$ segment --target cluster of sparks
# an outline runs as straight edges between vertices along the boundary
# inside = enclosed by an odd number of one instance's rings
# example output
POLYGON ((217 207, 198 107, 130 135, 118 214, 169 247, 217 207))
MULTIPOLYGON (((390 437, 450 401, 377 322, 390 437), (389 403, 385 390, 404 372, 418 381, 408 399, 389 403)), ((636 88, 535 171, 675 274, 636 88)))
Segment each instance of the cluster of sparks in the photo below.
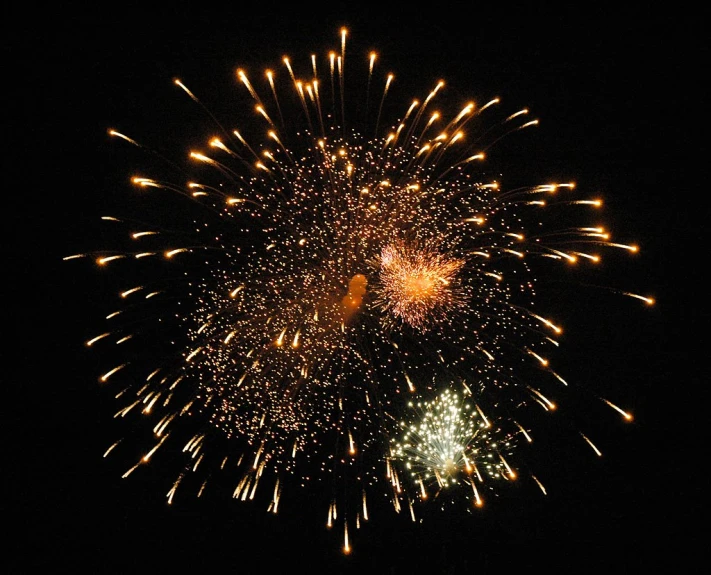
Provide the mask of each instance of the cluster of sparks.
MULTIPOLYGON (((189 231, 176 232, 175 209, 159 209, 151 222, 112 216, 105 217, 141 247, 81 254, 66 259, 90 257, 101 266, 138 265, 138 273, 122 268, 124 281, 137 281, 119 291, 124 307, 108 315, 109 329, 87 341, 92 346, 113 344, 125 354, 99 380, 119 382, 120 418, 137 411, 150 420, 154 445, 127 470, 126 477, 160 451, 176 443, 188 460, 167 494, 172 503, 179 487, 206 469, 194 490, 199 496, 212 477, 234 482, 234 498, 252 499, 267 491, 269 511, 277 512, 283 490, 328 484, 327 525, 342 521, 345 551, 350 551, 350 532, 367 520, 370 493, 385 494, 397 511, 427 499, 428 488, 464 487, 482 505, 480 484, 518 476, 509 461, 518 440, 531 441, 532 431, 511 415, 515 407, 556 409, 539 379, 567 386, 545 358, 562 329, 535 310, 537 276, 528 261, 567 265, 598 262, 600 248, 637 252, 636 246, 612 242, 608 231, 595 223, 549 228, 544 213, 557 206, 599 210, 599 198, 574 198, 574 184, 561 183, 509 189, 482 169, 486 149, 501 137, 537 124, 525 110, 504 115, 485 130, 480 125, 501 104, 496 98, 482 106, 467 101, 448 121, 433 106, 445 82, 403 110, 389 132, 378 132, 394 78, 386 75, 377 106, 372 105, 376 55, 368 58, 364 117, 347 129, 345 56, 346 30, 342 31, 340 51, 328 54, 328 81, 322 81, 317 56, 300 77, 285 57, 287 92, 279 90, 276 71, 266 71, 267 88, 259 91, 242 68, 235 73, 267 129, 262 145, 254 145, 236 128, 227 129, 204 107, 217 132, 205 151, 189 150, 186 168, 167 161, 132 179, 139 192, 159 204, 184 202, 189 231)), ((109 134, 141 149, 147 147, 115 129, 109 134)), ((178 79, 174 83, 201 107, 201 100, 178 79)), ((632 415, 604 400, 629 420, 632 415)), ((651 298, 624 293, 651 304, 651 298)))
POLYGON ((465 259, 452 259, 431 249, 394 244, 389 244, 384 247, 380 256, 379 278, 382 285, 380 297, 386 317, 397 318, 415 328, 422 330, 439 317, 446 319, 448 312, 451 313, 457 303, 466 304, 465 297, 458 298, 455 285, 457 274, 465 263, 465 259))
POLYGON ((420 496, 422 500, 428 500, 428 487, 434 486, 437 493, 444 489, 463 483, 470 485, 475 506, 481 506, 483 501, 476 484, 483 484, 485 475, 488 479, 515 479, 516 474, 506 461, 504 454, 513 448, 513 437, 500 433, 486 417, 460 398, 458 394, 447 388, 440 395, 428 402, 408 403, 415 416, 412 421, 401 421, 404 432, 402 438, 392 441, 391 458, 404 463, 414 482, 420 486, 420 496))

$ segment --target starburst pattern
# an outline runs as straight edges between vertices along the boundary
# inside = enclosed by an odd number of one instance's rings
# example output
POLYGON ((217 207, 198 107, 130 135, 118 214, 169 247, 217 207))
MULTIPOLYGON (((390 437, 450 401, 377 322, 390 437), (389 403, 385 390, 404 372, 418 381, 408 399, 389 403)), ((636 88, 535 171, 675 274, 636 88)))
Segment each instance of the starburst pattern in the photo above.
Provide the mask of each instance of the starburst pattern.
POLYGON ((422 330, 438 319, 445 319, 454 312, 455 307, 466 303, 465 294, 459 292, 456 284, 458 273, 467 261, 463 259, 452 259, 427 246, 409 246, 401 243, 387 244, 381 251, 379 266, 379 278, 382 292, 375 299, 392 318, 403 322, 414 328, 422 330))
MULTIPOLYGON (((404 432, 401 439, 392 441, 391 458, 404 465, 411 478, 420 488, 420 500, 428 500, 428 488, 434 487, 437 494, 444 489, 464 483, 472 488, 463 492, 473 495, 475 505, 480 506, 483 502, 476 484, 483 484, 487 480, 513 480, 517 475, 505 459, 505 455, 513 450, 517 437, 497 427, 473 406, 465 401, 455 392, 447 389, 429 402, 410 402, 409 407, 414 416, 412 421, 402 421, 404 432)), ((519 435, 530 439, 522 428, 519 435)))
MULTIPOLYGON (((433 107, 445 90, 441 81, 423 98, 401 108, 388 100, 394 77, 375 74, 376 54, 369 54, 366 74, 347 83, 344 30, 339 50, 299 71, 284 57, 285 78, 268 69, 264 87, 254 85, 243 68, 235 73, 264 127, 263 139, 251 122, 245 131, 218 120, 181 79, 174 82, 204 112, 216 132, 203 150, 189 150, 184 163, 149 152, 145 172, 132 178, 142 204, 124 216, 106 216, 132 244, 120 249, 80 254, 122 272, 121 308, 107 316, 110 327, 87 344, 120 353, 100 381, 122 382, 120 418, 139 412, 150 422, 153 445, 125 474, 130 475, 156 453, 177 445, 188 461, 167 493, 172 502, 179 487, 200 476, 234 482, 234 498, 247 499, 267 491, 269 509, 276 513, 283 491, 297 486, 328 485, 328 524, 342 519, 347 551, 350 547, 348 531, 367 519, 368 493, 387 493, 396 509, 410 497, 395 459, 412 467, 421 491, 433 476, 441 488, 471 473, 514 477, 499 448, 516 435, 531 438, 512 412, 530 407, 554 410, 539 380, 565 384, 546 359, 562 329, 535 309, 537 274, 554 274, 554 267, 595 264, 604 248, 636 253, 636 246, 611 241, 609 232, 585 217, 602 206, 598 198, 577 197, 573 183, 550 183, 511 188, 485 168, 486 153, 500 138, 537 125, 526 110, 501 113, 498 97, 482 105, 464 101, 448 116, 433 107), (439 393, 437 381, 449 381, 454 389, 423 405, 424 417, 390 453, 413 393, 439 393), (346 85, 365 93, 352 111, 346 85), (555 227, 563 208, 572 208, 571 225, 555 227), (477 408, 458 403, 457 391, 467 389, 477 408), (490 430, 484 423, 487 414, 506 424, 490 430), (480 463, 496 451, 493 463, 480 463), (396 109, 392 123, 383 119, 396 109)), ((109 134, 144 151, 152 149, 115 129, 109 134)), ((201 495, 207 481, 201 479, 194 490, 201 495)), ((625 293, 651 304, 651 298, 625 293)))

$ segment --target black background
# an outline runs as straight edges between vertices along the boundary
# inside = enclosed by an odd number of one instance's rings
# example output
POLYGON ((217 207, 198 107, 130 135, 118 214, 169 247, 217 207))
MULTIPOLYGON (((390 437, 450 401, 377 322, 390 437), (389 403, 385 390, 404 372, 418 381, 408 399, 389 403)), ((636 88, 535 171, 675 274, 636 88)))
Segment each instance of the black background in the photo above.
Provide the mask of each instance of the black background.
POLYGON ((708 215, 703 74, 707 51, 699 16, 676 7, 664 11, 582 8, 548 11, 444 5, 388 9, 378 6, 334 4, 332 9, 303 6, 260 10, 220 6, 141 8, 124 4, 86 11, 44 13, 22 22, 8 51, 12 62, 7 115, 22 147, 14 148, 5 208, 11 232, 5 266, 8 317, 4 351, 10 416, 4 439, 6 573, 25 573, 37 567, 85 573, 229 572, 298 570, 314 573, 398 573, 421 569, 436 573, 509 571, 512 567, 584 572, 603 567, 612 572, 637 572, 647 568, 692 572, 703 553, 700 511, 704 497, 706 367, 704 220, 708 215), (370 49, 377 50, 408 96, 423 93, 444 77, 450 89, 481 99, 495 95, 530 108, 542 122, 534 136, 533 163, 520 157, 522 170, 553 179, 569 179, 605 197, 610 226, 641 246, 641 253, 610 271, 617 286, 657 297, 658 305, 650 309, 626 297, 585 308, 566 302, 569 315, 561 371, 612 394, 635 414, 634 424, 609 428, 603 437, 605 457, 591 461, 566 450, 550 454, 548 473, 557 489, 542 500, 521 491, 476 513, 433 514, 421 525, 387 510, 353 535, 354 553, 346 558, 340 552, 341 535, 325 529, 325 515, 301 501, 274 517, 255 505, 217 497, 164 503, 172 477, 162 477, 158 465, 122 481, 123 469, 102 458, 115 405, 95 380, 103 367, 82 344, 94 331, 104 299, 113 295, 92 268, 69 266, 60 259, 103 239, 97 221, 130 168, 106 128, 150 130, 173 120, 183 111, 171 80, 176 75, 207 92, 216 79, 216 97, 227 92, 234 67, 246 65, 256 72, 288 53, 294 61, 337 47, 341 25, 351 31, 346 58, 351 66, 370 49))

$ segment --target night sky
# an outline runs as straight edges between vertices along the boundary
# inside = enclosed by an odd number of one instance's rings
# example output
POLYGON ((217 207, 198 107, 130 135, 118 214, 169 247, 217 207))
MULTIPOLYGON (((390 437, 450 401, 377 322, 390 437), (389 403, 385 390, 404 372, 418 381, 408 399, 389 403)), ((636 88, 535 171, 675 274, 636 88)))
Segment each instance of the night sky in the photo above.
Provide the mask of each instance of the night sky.
POLYGON ((5 347, 8 383, 20 399, 8 403, 12 429, 3 439, 11 454, 3 466, 11 481, 5 499, 7 573, 29 573, 30 567, 88 573, 224 572, 302 570, 312 573, 499 572, 514 568, 546 567, 552 573, 606 568, 608 572, 695 571, 694 562, 702 556, 702 525, 695 525, 702 502, 705 419, 700 419, 707 385, 702 272, 706 260, 691 258, 704 237, 696 221, 708 218, 704 167, 691 161, 709 146, 692 149, 706 99, 692 53, 704 62, 708 51, 694 14, 591 10, 554 12, 429 7, 387 11, 344 3, 327 12, 305 9, 265 14, 221 7, 164 10, 161 14, 114 5, 101 12, 46 14, 46 33, 29 32, 16 53, 28 61, 19 78, 19 109, 36 102, 39 117, 20 120, 27 166, 19 189, 6 192, 19 200, 10 263, 24 272, 9 299, 10 347, 5 347), (185 496, 169 507, 164 500, 175 474, 163 475, 157 462, 124 480, 125 467, 101 456, 114 437, 112 396, 96 382, 105 367, 82 343, 96 331, 113 288, 92 265, 68 265, 61 257, 106 244, 98 217, 121 203, 119 182, 132 172, 124 153, 105 133, 110 126, 131 133, 156 127, 168 135, 185 99, 170 83, 176 75, 204 93, 229 96, 231 74, 237 66, 249 66, 255 74, 287 53, 295 61, 338 47, 340 26, 350 29, 346 60, 352 68, 372 48, 382 56, 381 72, 393 71, 407 99, 426 92, 442 77, 449 89, 479 100, 493 96, 530 108, 542 125, 527 136, 527 157, 508 143, 506 149, 531 178, 569 179, 606 199, 605 221, 624 239, 640 244, 641 253, 604 268, 603 277, 617 287, 657 298, 653 309, 627 297, 562 302, 569 315, 558 366, 572 380, 616 398, 636 416, 633 424, 600 423, 599 436, 604 454, 599 459, 565 441, 540 459, 552 487, 545 498, 519 488, 478 511, 427 512, 421 525, 385 506, 352 539, 354 550, 349 558, 340 554, 341 535, 325 529, 325 514, 305 501, 285 502, 280 515, 268 515, 262 506, 231 500, 228 489, 196 501, 185 496))

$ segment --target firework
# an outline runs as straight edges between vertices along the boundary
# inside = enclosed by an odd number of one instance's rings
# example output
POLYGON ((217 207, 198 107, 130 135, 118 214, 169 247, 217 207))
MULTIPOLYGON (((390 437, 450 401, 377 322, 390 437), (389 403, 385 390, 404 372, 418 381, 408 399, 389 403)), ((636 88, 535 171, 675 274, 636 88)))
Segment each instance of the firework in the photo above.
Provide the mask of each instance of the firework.
POLYGON ((458 293, 456 285, 458 273, 465 264, 465 259, 451 259, 432 248, 406 245, 396 243, 386 245, 381 251, 379 265, 380 294, 377 300, 383 309, 385 318, 400 321, 421 330, 427 327, 428 323, 447 318, 455 311, 455 305, 466 305, 466 300, 463 293, 458 293))
POLYGON ((504 457, 514 449, 518 435, 529 438, 523 428, 512 434, 496 426, 475 406, 465 401, 455 392, 447 389, 429 402, 410 402, 408 406, 414 413, 413 420, 401 422, 404 432, 401 439, 392 441, 391 458, 401 463, 419 489, 419 497, 422 501, 429 499, 428 488, 434 487, 437 496, 443 490, 461 484, 467 484, 472 489, 465 489, 464 493, 473 497, 475 506, 482 506, 483 500, 477 486, 489 481, 514 480, 517 475, 504 457))
MULTIPOLYGON (((536 277, 572 265, 594 265, 605 248, 635 252, 636 246, 613 242, 605 229, 588 221, 587 212, 601 208, 600 199, 577 196, 572 182, 507 188, 504 179, 485 169, 485 152, 502 137, 537 125, 526 110, 503 112, 498 97, 483 104, 441 101, 449 116, 433 108, 446 91, 441 81, 422 99, 400 105, 390 100, 394 76, 377 74, 375 54, 364 56, 361 76, 345 74, 345 30, 339 50, 305 61, 302 69, 284 57, 282 73, 266 70, 264 83, 254 83, 242 68, 233 77, 247 101, 239 116, 244 127, 220 120, 181 79, 174 82, 215 132, 202 149, 187 149, 185 162, 148 152, 145 171, 132 178, 142 208, 103 218, 127 239, 127 246, 77 255, 121 272, 120 307, 106 316, 109 326, 87 344, 104 350, 114 363, 100 377, 101 383, 116 385, 120 419, 139 414, 149 423, 151 443, 126 471, 127 477, 161 451, 183 451, 186 461, 167 493, 171 503, 180 490, 201 494, 209 481, 232 482, 234 498, 251 499, 266 492, 268 509, 277 512, 283 493, 299 486, 325 485, 327 523, 341 520, 348 549, 348 532, 367 520, 369 493, 386 493, 396 509, 409 497, 390 454, 413 393, 431 394, 443 380, 474 393, 476 410, 460 405, 453 391, 421 406, 426 418, 394 452, 422 469, 414 472, 422 488, 432 475, 441 486, 457 481, 463 466, 505 476, 503 454, 489 467, 477 465, 480 453, 493 454, 502 444, 495 429, 481 428, 486 412, 513 423, 512 408, 554 409, 539 380, 565 384, 546 359, 562 328, 536 310, 536 277), (571 209, 570 226, 554 227, 562 209, 571 209), (451 410, 457 411, 447 429, 433 428, 451 410), (259 119, 246 121, 241 113, 251 108, 259 119), (347 96, 357 94, 355 110, 347 96)), ((113 128, 110 135, 145 152, 154 149, 113 128)), ((108 452, 119 452, 119 441, 108 452)))

